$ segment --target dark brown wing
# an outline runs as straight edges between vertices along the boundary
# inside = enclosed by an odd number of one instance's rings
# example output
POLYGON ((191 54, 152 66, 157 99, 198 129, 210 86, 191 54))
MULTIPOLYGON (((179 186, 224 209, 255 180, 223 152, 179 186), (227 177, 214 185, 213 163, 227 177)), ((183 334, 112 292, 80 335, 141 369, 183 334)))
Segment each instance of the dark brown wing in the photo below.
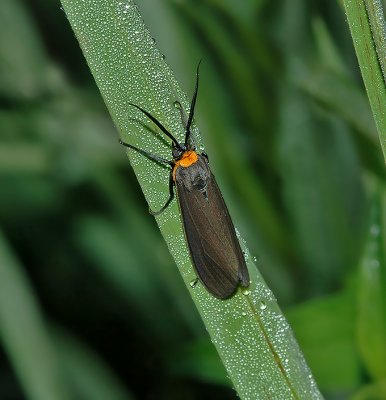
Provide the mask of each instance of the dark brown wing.
POLYGON ((223 299, 232 295, 239 284, 244 287, 249 286, 249 276, 244 257, 235 233, 234 227, 227 208, 214 176, 211 173, 207 181, 206 196, 202 191, 195 189, 189 191, 177 178, 176 182, 177 194, 187 241, 190 251, 192 260, 198 276, 210 293, 219 298, 223 299))

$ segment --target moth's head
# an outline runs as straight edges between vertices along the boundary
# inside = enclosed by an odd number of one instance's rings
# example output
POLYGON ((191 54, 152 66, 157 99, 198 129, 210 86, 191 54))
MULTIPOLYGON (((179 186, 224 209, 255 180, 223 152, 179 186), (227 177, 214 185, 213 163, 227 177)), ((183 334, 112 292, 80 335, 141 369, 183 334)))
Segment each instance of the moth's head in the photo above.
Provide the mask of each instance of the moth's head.
POLYGON ((173 145, 172 152, 172 156, 174 161, 177 161, 181 159, 183 155, 187 150, 186 146, 183 144, 177 147, 174 143, 173 145))

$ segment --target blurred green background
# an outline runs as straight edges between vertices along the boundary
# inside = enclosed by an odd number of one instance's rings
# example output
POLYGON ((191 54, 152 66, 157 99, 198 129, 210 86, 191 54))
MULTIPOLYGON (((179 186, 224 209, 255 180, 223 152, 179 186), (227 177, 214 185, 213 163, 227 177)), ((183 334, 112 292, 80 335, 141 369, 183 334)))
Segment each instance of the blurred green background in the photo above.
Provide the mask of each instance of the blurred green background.
MULTIPOLYGON (((0 11, 0 400, 112 399, 237 399, 233 390, 145 202, 116 133, 58 0, 1 0, 0 11)), ((203 57, 196 121, 202 133, 212 165, 237 226, 289 320, 325 399, 386 400, 386 272, 385 242, 386 208, 384 161, 340 2, 296 0, 247 0, 240 2, 229 0, 137 0, 137 4, 156 42, 186 92, 192 94, 196 64, 203 57)))

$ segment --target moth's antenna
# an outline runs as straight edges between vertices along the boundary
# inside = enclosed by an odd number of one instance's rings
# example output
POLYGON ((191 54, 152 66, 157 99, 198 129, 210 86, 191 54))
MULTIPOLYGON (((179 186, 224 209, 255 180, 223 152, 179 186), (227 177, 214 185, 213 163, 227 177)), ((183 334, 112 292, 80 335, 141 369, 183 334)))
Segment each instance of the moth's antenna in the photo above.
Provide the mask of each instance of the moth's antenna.
POLYGON ((187 149, 189 140, 191 134, 191 130, 190 130, 194 114, 195 106, 198 92, 199 80, 199 68, 202 61, 203 60, 200 60, 197 66, 196 75, 196 79, 195 88, 190 107, 189 115, 185 131, 185 146, 187 149))
POLYGON ((132 103, 128 103, 132 106, 133 106, 139 110, 144 114, 153 122, 157 125, 164 134, 170 138, 179 149, 182 149, 181 145, 179 143, 176 139, 160 122, 148 112, 142 108, 137 105, 136 105, 132 103))

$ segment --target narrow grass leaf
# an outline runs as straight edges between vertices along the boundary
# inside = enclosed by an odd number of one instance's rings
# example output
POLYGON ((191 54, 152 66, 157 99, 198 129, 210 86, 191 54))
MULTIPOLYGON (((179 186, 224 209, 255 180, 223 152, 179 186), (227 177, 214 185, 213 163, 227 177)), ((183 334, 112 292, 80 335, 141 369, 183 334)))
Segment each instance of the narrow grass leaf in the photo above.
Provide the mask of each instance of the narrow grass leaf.
POLYGON ((20 99, 30 99, 35 97, 43 92, 48 87, 47 83, 50 79, 48 64, 45 52, 40 42, 38 32, 22 1, 18 0, 4 0, 0 2, 0 36, 2 39, 0 42, 0 94, 13 100, 20 99))
MULTIPOLYGON (((240 291, 230 299, 224 301, 214 298, 200 285, 190 285, 195 278, 187 249, 176 203, 157 218, 158 224, 211 337, 241 399, 269 398, 274 399, 321 399, 320 394, 289 327, 272 294, 255 268, 245 247, 252 280, 250 290, 240 291)), ((134 3, 130 1, 85 0, 81 2, 73 0, 62 0, 63 6, 122 139, 145 150, 156 152, 166 158, 170 158, 170 148, 157 133, 153 134, 143 127, 154 128, 145 117, 128 105, 133 102, 150 111, 181 141, 184 132, 179 113, 173 103, 178 99, 187 110, 189 103, 155 45, 153 39, 145 27, 134 3)), ((140 155, 129 152, 129 158, 151 208, 158 209, 167 199, 168 171, 151 162, 140 155)), ((203 147, 196 127, 194 133, 198 149, 203 147)))
POLYGON ((379 32, 379 37, 384 45, 385 38, 383 36, 384 26, 384 18, 382 13, 379 17, 383 19, 379 21, 381 25, 376 25, 370 26, 370 23, 366 8, 366 2, 363 0, 343 0, 346 14, 363 79, 377 128, 385 160, 386 158, 386 87, 384 78, 375 45, 377 42, 380 46, 379 40, 373 37, 372 30, 383 29, 379 32))
POLYGON ((352 398, 352 400, 384 400, 386 397, 386 381, 380 381, 382 382, 372 383, 374 384, 369 384, 360 389, 352 398))
POLYGON ((386 26, 384 13, 383 6, 381 0, 365 0, 365 2, 368 18, 370 23, 371 31, 379 63, 380 64, 384 79, 386 85, 386 26))
POLYGON ((68 394, 63 382, 58 362, 57 355, 45 326, 40 310, 27 278, 11 251, 2 233, 0 231, 0 339, 26 395, 31 400, 66 400, 71 398, 68 394))
POLYGON ((362 259, 360 263, 358 286, 358 342, 360 351, 368 371, 375 380, 386 380, 386 297, 385 293, 386 281, 386 201, 385 190, 380 190, 374 197, 371 211, 370 222, 367 234, 367 239, 362 259))
POLYGON ((340 293, 301 304, 289 310, 288 317, 309 364, 322 390, 331 393, 338 392, 342 390, 353 390, 361 383, 361 365, 356 343, 356 321, 355 294, 352 289, 346 289, 340 293))

